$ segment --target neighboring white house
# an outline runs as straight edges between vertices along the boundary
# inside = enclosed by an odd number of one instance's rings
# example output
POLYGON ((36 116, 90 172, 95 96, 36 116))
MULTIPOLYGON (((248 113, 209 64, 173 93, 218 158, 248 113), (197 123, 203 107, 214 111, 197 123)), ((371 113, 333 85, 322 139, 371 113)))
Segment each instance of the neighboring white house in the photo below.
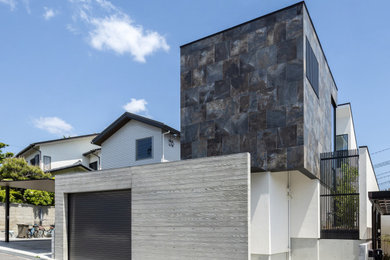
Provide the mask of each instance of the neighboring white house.
POLYGON ((50 172, 54 174, 73 172, 78 172, 95 170, 100 169, 99 161, 100 147, 91 143, 92 139, 96 137, 99 134, 91 134, 85 135, 58 139, 33 143, 28 146, 18 153, 15 157, 23 157, 30 165, 36 165, 46 172, 50 172))
POLYGON ((92 143, 101 147, 101 169, 108 169, 147 164, 163 162, 180 160, 180 133, 179 131, 160 122, 141 116, 126 112, 91 141, 92 143))

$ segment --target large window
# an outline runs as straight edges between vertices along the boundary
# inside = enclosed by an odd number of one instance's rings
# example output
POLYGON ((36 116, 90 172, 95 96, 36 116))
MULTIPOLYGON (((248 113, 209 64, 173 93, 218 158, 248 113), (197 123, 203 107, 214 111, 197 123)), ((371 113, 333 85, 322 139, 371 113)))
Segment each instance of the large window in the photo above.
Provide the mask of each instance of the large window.
POLYGON ((35 155, 33 159, 30 160, 30 164, 34 166, 39 166, 40 162, 39 161, 39 154, 35 155))
POLYGON ((43 156, 44 170, 50 170, 51 168, 51 157, 49 156, 43 156))
POLYGON ((337 151, 344 150, 348 150, 348 134, 345 134, 341 135, 337 135, 336 138, 336 149, 337 151))
POLYGON ((98 162, 96 161, 94 162, 89 164, 89 168, 94 169, 92 170, 97 170, 98 168, 98 162))
POLYGON ((319 65, 317 59, 311 46, 307 38, 306 39, 306 76, 314 90, 318 98, 319 94, 319 65))
POLYGON ((152 137, 147 137, 149 138, 145 138, 136 140, 136 160, 140 160, 153 158, 152 157, 152 150, 153 152, 152 143, 152 137))

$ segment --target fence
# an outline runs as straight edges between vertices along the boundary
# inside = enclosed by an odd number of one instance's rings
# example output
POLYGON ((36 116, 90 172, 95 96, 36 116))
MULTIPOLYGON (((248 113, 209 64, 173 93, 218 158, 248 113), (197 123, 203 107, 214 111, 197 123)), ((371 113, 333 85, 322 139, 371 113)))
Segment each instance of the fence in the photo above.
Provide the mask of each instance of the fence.
POLYGON ((321 154, 321 174, 320 178, 321 182, 320 198, 321 212, 321 238, 328 239, 359 239, 359 154, 358 150, 343 150, 334 152, 326 153, 321 154))

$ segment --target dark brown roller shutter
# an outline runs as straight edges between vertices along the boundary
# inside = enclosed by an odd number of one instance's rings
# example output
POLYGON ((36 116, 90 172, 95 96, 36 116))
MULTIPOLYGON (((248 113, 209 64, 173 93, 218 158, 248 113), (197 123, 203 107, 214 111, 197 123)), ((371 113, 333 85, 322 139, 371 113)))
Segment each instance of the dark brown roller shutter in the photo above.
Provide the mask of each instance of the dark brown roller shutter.
POLYGON ((86 260, 113 259, 111 260, 131 259, 131 194, 130 190, 122 190, 118 191, 113 191, 69 194, 68 199, 68 229, 68 240, 69 259, 74 260, 86 260))

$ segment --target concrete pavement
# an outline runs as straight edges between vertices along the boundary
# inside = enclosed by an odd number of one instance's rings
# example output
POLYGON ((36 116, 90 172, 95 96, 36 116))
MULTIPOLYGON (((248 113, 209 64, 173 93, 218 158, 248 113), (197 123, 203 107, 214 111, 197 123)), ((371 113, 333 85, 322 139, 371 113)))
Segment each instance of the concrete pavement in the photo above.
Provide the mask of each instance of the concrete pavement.
POLYGON ((0 241, 0 259, 4 260, 1 254, 10 255, 12 256, 4 256, 4 259, 8 259, 5 257, 12 257, 10 259, 14 259, 18 260, 23 259, 33 259, 37 257, 44 259, 51 259, 51 239, 16 239, 12 240, 8 243, 0 241))

